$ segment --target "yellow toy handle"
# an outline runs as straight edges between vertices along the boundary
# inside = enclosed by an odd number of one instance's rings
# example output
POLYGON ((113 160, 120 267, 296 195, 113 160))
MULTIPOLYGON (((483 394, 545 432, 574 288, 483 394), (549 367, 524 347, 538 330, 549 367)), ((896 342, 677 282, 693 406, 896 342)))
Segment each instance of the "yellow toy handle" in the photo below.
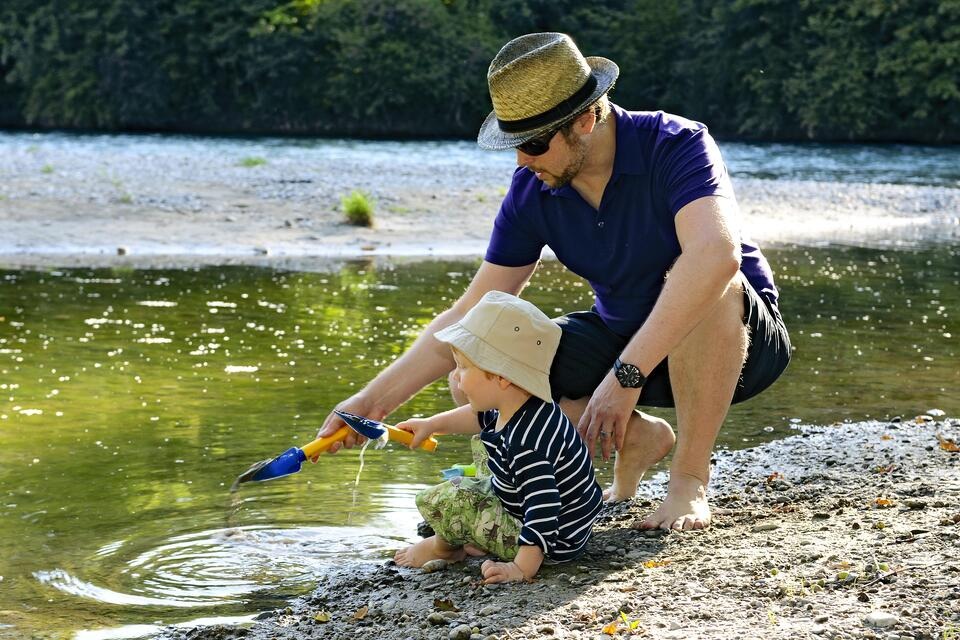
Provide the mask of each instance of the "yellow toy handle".
MULTIPOLYGON (((413 440, 413 433, 386 424, 382 424, 387 430, 389 440, 396 441, 409 446, 413 440)), ((436 450, 439 442, 432 436, 420 443, 419 448, 432 452, 436 450)))
POLYGON ((353 432, 348 426, 344 426, 330 436, 318 438, 302 447, 301 448, 307 459, 311 459, 330 448, 334 443, 342 441, 346 436, 353 432))

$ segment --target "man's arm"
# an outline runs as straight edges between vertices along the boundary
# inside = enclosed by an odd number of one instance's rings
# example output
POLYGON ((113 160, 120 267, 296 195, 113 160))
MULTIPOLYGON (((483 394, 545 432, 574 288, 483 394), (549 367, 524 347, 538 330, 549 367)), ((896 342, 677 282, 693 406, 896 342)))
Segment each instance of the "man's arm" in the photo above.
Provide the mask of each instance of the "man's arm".
MULTIPOLYGON (((484 261, 465 292, 450 309, 441 313, 431 322, 408 350, 357 393, 339 404, 335 408, 378 420, 382 419, 420 390, 453 369, 455 364, 449 346, 433 338, 434 333, 460 320, 488 291, 495 290, 518 295, 534 273, 538 262, 519 267, 504 267, 484 261)), ((331 434, 342 426, 342 421, 332 412, 326 419, 318 435, 323 436, 331 434)), ((357 443, 357 438, 350 434, 343 442, 343 446, 350 447, 357 443)), ((337 443, 328 451, 336 452, 341 446, 337 443)))
MULTIPOLYGON (((621 360, 636 366, 647 376, 693 329, 719 300, 740 267, 741 249, 737 221, 739 210, 736 201, 728 198, 711 196, 697 199, 683 207, 674 218, 682 253, 675 262, 653 309, 645 322, 634 335, 621 353, 621 360)), ((640 389, 622 388, 611 370, 596 389, 577 427, 591 451, 600 431, 613 432, 614 437, 601 440, 603 458, 609 458, 612 442, 618 449, 622 446, 627 422, 640 394, 640 389)))

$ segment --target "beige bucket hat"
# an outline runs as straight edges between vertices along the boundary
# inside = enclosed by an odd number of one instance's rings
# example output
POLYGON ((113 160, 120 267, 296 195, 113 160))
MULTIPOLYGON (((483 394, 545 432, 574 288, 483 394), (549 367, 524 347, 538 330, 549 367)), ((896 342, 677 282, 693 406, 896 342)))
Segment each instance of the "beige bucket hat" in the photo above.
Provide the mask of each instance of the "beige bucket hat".
POLYGON ((478 145, 485 149, 500 150, 512 148, 558 126, 584 110, 612 88, 619 74, 618 65, 603 57, 584 57, 568 34, 547 32, 523 35, 507 43, 491 62, 487 75, 489 91, 494 108, 481 127, 478 136, 478 145))
POLYGON ((457 348, 481 369, 501 376, 530 393, 548 402, 552 402, 549 379, 550 368, 561 338, 561 329, 533 304, 504 292, 490 291, 458 322, 435 333, 436 338, 457 348))

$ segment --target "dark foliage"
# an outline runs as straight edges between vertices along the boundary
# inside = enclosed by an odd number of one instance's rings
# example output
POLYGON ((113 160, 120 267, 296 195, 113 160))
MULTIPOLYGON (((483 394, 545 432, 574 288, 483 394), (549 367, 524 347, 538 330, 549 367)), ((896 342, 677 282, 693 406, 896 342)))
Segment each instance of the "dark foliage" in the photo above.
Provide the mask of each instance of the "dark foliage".
POLYGON ((364 136, 472 136, 490 108, 485 79, 487 65, 500 46, 516 35, 540 29, 570 32, 586 54, 608 56, 622 67, 613 100, 631 109, 667 109, 705 122, 722 135, 769 139, 960 141, 960 0, 851 0, 839 3, 822 0, 603 0, 248 0, 240 4, 201 0, 1 0, 0 5, 0 126, 224 132, 261 132, 364 136))

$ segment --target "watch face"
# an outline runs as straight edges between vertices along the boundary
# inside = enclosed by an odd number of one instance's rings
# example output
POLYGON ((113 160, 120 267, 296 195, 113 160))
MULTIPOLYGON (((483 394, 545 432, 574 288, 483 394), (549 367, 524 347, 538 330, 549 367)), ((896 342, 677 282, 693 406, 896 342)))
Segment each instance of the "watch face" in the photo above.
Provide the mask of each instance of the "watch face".
POLYGON ((640 387, 644 380, 638 368, 634 365, 622 363, 616 371, 615 374, 622 387, 635 388, 640 387))

